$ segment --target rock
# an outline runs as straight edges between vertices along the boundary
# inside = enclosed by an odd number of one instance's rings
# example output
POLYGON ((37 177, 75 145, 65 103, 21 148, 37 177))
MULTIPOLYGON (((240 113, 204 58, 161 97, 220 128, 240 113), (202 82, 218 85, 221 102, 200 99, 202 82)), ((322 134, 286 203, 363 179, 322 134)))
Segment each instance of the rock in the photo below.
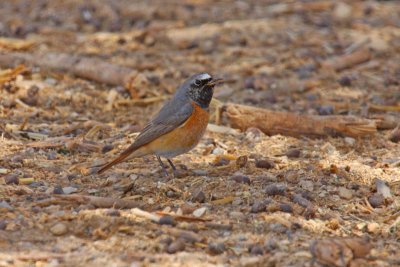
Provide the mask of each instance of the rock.
POLYGON ((345 143, 351 146, 354 146, 356 144, 356 140, 354 138, 350 137, 345 137, 344 139, 345 143))
POLYGON ((106 216, 117 217, 121 216, 121 214, 119 210, 113 208, 109 208, 111 209, 106 210, 105 213, 106 216))
POLYGON ((289 213, 293 213, 293 208, 290 204, 284 203, 280 203, 279 206, 280 210, 283 212, 289 213))
POLYGON ((322 116, 331 115, 334 113, 334 107, 330 105, 325 105, 318 107, 317 112, 318 110, 318 114, 322 116))
POLYGON ((352 79, 349 76, 345 75, 343 76, 342 76, 338 79, 338 83, 342 86, 346 87, 350 87, 352 83, 352 79))
POLYGON ((193 202, 204 203, 206 198, 205 194, 201 189, 197 189, 196 191, 192 193, 192 200, 193 202))
POLYGON ((286 186, 283 184, 273 184, 269 185, 264 189, 265 193, 269 196, 280 195, 285 195, 286 190, 286 186))
POLYGON ((218 255, 223 253, 226 249, 224 243, 212 243, 212 242, 208 244, 208 252, 213 255, 218 255))
POLYGON ((380 231, 380 225, 378 223, 374 222, 370 223, 368 223, 367 226, 367 231, 370 233, 374 234, 378 234, 380 231))
POLYGON ((12 206, 5 201, 1 201, 0 204, 0 209, 4 208, 5 209, 10 210, 10 211, 14 209, 12 206))
POLYGON ((63 189, 62 187, 62 192, 63 190, 64 194, 68 194, 66 195, 74 193, 78 191, 77 188, 73 187, 64 187, 63 189))
POLYGON ((54 235, 59 236, 66 234, 68 230, 68 227, 64 224, 65 223, 59 222, 55 224, 50 228, 50 232, 54 235))
POLYGON ((56 185, 53 190, 53 194, 64 194, 63 188, 59 185, 56 185))
POLYGON ((392 195, 389 186, 382 180, 377 178, 375 181, 376 186, 377 190, 377 193, 382 195, 385 199, 390 198, 388 199, 392 198, 392 195))
POLYGON ((343 199, 349 200, 353 198, 353 191, 348 189, 344 187, 340 187, 338 191, 339 196, 343 199))
POLYGON ((396 143, 400 142, 400 128, 397 128, 393 130, 389 138, 390 141, 396 143))
POLYGON ((264 254, 264 250, 263 247, 257 244, 253 245, 252 244, 249 248, 249 250, 250 254, 255 255, 262 255, 264 254))
POLYGON ((4 177, 4 180, 7 185, 8 184, 17 184, 18 186, 19 182, 19 178, 17 174, 9 174, 4 177))
POLYGON ((384 198, 381 194, 377 193, 378 194, 375 194, 369 197, 368 200, 371 205, 373 208, 377 208, 381 207, 385 203, 385 199, 384 198))
POLYGON ((231 179, 236 182, 239 183, 241 183, 250 184, 251 182, 249 178, 249 177, 246 176, 241 174, 237 174, 233 176, 232 175, 231 179))
POLYGON ((251 208, 251 212, 253 213, 257 213, 262 212, 266 210, 266 203, 263 201, 255 201, 251 208))
POLYGON ((336 4, 334 9, 333 12, 333 17, 338 20, 341 21, 345 21, 351 18, 352 12, 352 7, 346 3, 344 2, 340 2, 336 4))
POLYGON ((286 152, 286 156, 289 158, 299 158, 301 154, 301 151, 298 149, 291 149, 286 152))
POLYGON ((271 160, 267 159, 256 159, 255 164, 255 165, 257 168, 261 168, 270 169, 275 167, 275 163, 271 160))
POLYGON ((314 183, 312 181, 308 180, 301 180, 299 184, 301 187, 302 188, 307 191, 312 192, 314 189, 314 183))
POLYGON ((199 208, 193 211, 193 216, 198 217, 198 218, 203 216, 206 213, 207 209, 206 207, 203 207, 199 208))
POLYGON ((176 223, 173 217, 171 216, 167 216, 169 215, 161 217, 158 223, 161 225, 172 225, 172 226, 176 225, 176 223))
POLYGON ((212 154, 217 155, 223 155, 225 152, 225 150, 219 147, 216 147, 212 152, 212 154))
POLYGON ((167 247, 167 251, 169 254, 173 254, 177 252, 182 251, 185 249, 185 245, 183 241, 179 239, 173 242, 167 247))

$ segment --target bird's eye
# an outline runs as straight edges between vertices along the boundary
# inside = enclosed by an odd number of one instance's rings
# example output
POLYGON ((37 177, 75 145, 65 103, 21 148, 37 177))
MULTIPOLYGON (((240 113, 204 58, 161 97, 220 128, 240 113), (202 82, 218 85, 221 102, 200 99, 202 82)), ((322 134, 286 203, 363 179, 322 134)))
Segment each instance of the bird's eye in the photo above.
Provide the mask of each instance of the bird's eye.
POLYGON ((201 81, 199 80, 195 80, 194 83, 196 86, 200 86, 201 85, 201 81))

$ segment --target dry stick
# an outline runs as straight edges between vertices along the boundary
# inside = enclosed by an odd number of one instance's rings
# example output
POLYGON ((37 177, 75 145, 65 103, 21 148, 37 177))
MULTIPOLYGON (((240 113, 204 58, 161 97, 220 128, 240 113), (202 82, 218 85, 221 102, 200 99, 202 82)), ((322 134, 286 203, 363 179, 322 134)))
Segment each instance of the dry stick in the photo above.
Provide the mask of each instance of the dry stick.
POLYGON ((234 128, 238 128, 242 130, 252 127, 258 128, 265 133, 270 135, 279 134, 293 136, 307 135, 316 137, 329 135, 334 136, 342 135, 356 137, 373 134, 377 131, 375 121, 359 118, 352 116, 323 116, 303 115, 285 112, 280 112, 236 104, 225 104, 225 113, 231 124, 234 128))
POLYGON ((73 194, 71 195, 64 195, 57 196, 55 195, 56 198, 67 201, 72 201, 76 202, 80 204, 90 204, 98 208, 107 208, 126 209, 130 209, 134 208, 143 207, 144 203, 136 201, 120 199, 117 199, 106 197, 89 196, 73 194))
POLYGON ((365 62, 370 60, 371 56, 371 52, 367 49, 362 49, 349 54, 343 55, 335 57, 336 58, 329 59, 321 63, 322 67, 329 69, 332 69, 336 71, 340 71, 354 66, 365 62))
POLYGON ((21 64, 40 67, 41 68, 53 71, 66 72, 77 76, 83 78, 106 84, 124 86, 128 89, 137 73, 136 71, 130 68, 117 65, 95 58, 84 57, 63 53, 32 54, 15 52, 15 53, 0 54, 0 67, 5 67, 9 68, 21 64))

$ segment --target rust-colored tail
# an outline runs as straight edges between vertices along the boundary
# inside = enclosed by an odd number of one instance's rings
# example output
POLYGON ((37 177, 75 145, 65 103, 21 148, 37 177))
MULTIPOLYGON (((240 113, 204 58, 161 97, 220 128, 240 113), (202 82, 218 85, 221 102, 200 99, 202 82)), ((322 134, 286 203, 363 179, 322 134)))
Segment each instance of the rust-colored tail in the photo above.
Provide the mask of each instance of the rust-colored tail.
POLYGON ((108 163, 99 170, 96 172, 99 174, 101 174, 113 166, 125 160, 133 151, 130 149, 128 149, 123 152, 115 159, 108 163))

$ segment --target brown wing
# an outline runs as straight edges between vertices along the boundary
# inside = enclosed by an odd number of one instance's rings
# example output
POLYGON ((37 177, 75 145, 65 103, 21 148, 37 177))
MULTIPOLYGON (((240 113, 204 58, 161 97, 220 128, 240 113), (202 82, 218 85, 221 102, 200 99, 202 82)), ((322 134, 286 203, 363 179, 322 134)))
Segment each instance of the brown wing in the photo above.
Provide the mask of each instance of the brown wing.
POLYGON ((171 100, 162 108, 153 120, 149 122, 136 139, 134 143, 131 145, 124 151, 115 159, 101 168, 98 172, 100 174, 102 173, 111 167, 121 162, 126 159, 129 155, 142 146, 147 144, 178 127, 181 125, 189 118, 193 111, 193 107, 191 103, 187 101, 180 101, 175 98, 175 101, 171 100))

